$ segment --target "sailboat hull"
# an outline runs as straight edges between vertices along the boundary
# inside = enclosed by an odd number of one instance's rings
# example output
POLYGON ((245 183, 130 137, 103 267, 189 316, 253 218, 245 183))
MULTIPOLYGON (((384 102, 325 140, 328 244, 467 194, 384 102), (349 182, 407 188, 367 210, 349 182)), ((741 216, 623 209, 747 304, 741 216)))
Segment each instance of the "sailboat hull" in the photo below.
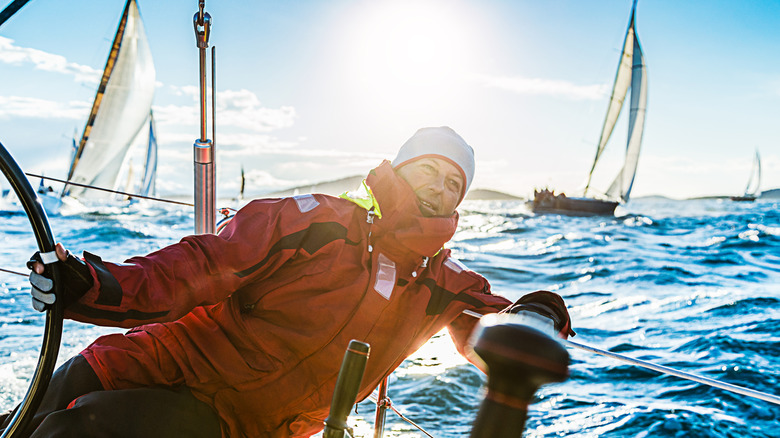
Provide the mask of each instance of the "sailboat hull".
POLYGON ((618 203, 617 201, 612 201, 581 197, 568 197, 562 194, 556 195, 543 191, 535 193, 531 208, 534 213, 551 214, 559 214, 571 216, 594 216, 598 215, 602 216, 613 215, 618 203))
POLYGON ((745 196, 733 196, 729 198, 733 201, 742 202, 752 202, 756 200, 756 196, 753 196, 747 195, 745 196))

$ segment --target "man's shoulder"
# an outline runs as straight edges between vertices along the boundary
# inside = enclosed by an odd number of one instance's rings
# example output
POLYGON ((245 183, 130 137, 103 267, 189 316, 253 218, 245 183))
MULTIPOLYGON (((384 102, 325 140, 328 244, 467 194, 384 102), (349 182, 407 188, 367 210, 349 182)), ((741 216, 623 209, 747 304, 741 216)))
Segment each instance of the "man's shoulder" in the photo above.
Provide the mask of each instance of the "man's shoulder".
POLYGON ((445 257, 442 263, 443 268, 445 268, 457 274, 464 272, 471 272, 477 274, 472 270, 464 263, 458 259, 450 255, 445 257))
POLYGON ((482 275, 470 268, 467 264, 450 254, 448 249, 446 254, 439 254, 442 258, 435 275, 435 280, 438 286, 454 293, 473 293, 482 294, 490 291, 490 285, 487 279, 482 275))
POLYGON ((325 194, 307 193, 287 197, 277 198, 266 198, 256 199, 247 204, 244 208, 252 209, 277 209, 283 211, 294 212, 298 214, 313 214, 331 212, 345 212, 353 210, 354 204, 337 197, 325 194))
POLYGON ((339 197, 326 194, 302 194, 287 198, 289 202, 294 202, 300 214, 304 214, 346 216, 351 216, 358 206, 353 203, 339 197))
POLYGON ((441 257, 441 275, 448 276, 465 276, 480 280, 484 280, 483 276, 469 267, 467 264, 452 255, 449 250, 442 250, 441 257))

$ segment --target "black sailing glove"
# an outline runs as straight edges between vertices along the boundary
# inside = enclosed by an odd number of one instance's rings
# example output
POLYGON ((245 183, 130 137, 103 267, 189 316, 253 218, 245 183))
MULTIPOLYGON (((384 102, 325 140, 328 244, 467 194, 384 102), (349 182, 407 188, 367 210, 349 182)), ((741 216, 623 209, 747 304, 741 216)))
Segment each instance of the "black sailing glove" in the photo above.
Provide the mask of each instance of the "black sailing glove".
POLYGON ((547 291, 536 291, 523 296, 510 308, 509 313, 517 313, 523 311, 529 311, 543 316, 552 320, 555 328, 561 338, 566 339, 577 334, 572 330, 570 317, 563 299, 557 294, 547 291))
MULTIPOLYGON (((81 260, 68 253, 65 261, 57 261, 60 271, 63 295, 62 300, 65 308, 83 296, 92 287, 94 282, 88 266, 81 260)), ((27 267, 32 271, 30 275, 32 306, 36 311, 43 312, 52 306, 57 298, 54 293, 54 282, 51 276, 50 269, 46 267, 43 274, 38 274, 32 269, 35 262, 43 263, 40 252, 36 252, 27 263, 27 267)))

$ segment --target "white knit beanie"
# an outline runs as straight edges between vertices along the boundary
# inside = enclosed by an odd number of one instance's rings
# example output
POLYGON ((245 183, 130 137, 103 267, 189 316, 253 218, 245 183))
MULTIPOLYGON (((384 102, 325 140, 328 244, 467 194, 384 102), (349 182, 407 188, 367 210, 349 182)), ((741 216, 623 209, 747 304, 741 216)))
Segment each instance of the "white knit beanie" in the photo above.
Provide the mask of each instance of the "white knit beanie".
POLYGON ((460 200, 462 201, 473 179, 475 168, 474 153, 472 147, 467 144, 464 139, 453 130, 446 126, 440 127, 428 127, 419 129, 414 135, 403 144, 391 165, 396 169, 418 159, 431 156, 445 159, 459 168, 464 179, 464 185, 460 200))

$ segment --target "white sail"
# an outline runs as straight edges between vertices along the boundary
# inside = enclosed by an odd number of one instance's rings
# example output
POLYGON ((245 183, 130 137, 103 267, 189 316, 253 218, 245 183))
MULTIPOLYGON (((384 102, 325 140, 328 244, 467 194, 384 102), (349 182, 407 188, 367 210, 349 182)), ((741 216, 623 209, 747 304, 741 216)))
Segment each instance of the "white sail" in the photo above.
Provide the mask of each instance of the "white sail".
POLYGON ((644 128, 647 103, 647 77, 646 66, 638 37, 635 33, 634 44, 631 89, 631 97, 628 133, 624 165, 606 192, 607 197, 624 202, 628 202, 635 177, 644 128))
POLYGON ((750 174, 743 196, 750 197, 748 196, 756 197, 760 195, 761 167, 760 156, 758 150, 756 150, 750 174))
POLYGON ((632 66, 634 43, 634 32, 633 27, 629 27, 624 41, 624 45, 617 71, 604 123, 601 131, 595 159, 593 165, 595 167, 611 136, 620 114, 626 96, 632 81, 632 66))
POLYGON ((144 172, 141 183, 139 194, 143 196, 156 196, 156 190, 157 158, 157 144, 156 131, 153 114, 150 112, 149 116, 147 148, 146 148, 144 172))
POLYGON ((623 202, 629 199, 635 176, 644 128, 647 100, 647 69, 635 25, 636 1, 631 12, 631 16, 625 38, 605 119, 600 136, 595 156, 585 188, 585 196, 590 186, 594 171, 609 141, 619 117, 629 89, 631 90, 628 134, 625 160, 621 169, 605 193, 608 198, 623 202))
MULTIPOLYGON (((135 0, 128 0, 95 99, 91 113, 80 142, 77 153, 68 175, 68 180, 77 183, 115 190, 122 164, 134 139, 147 122, 154 93, 155 71, 148 42, 135 0)), ((78 198, 104 198, 112 196, 106 192, 68 185, 65 194, 78 198)))

